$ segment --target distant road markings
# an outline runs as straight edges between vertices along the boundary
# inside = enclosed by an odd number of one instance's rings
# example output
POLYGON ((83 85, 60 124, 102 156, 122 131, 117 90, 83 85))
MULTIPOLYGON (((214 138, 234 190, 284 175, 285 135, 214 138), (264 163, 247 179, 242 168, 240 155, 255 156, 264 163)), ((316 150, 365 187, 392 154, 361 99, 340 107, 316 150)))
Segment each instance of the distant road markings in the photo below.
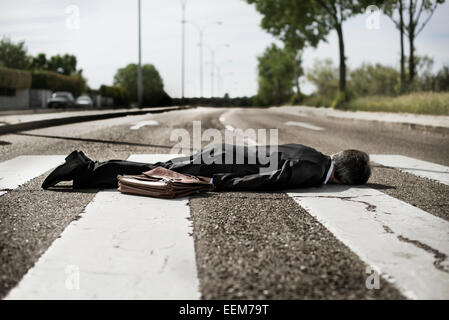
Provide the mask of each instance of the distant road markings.
MULTIPOLYGON (((233 132, 239 132, 233 126, 225 124, 225 120, 224 116, 220 116, 219 121, 224 125, 226 130, 233 132)), ((259 144, 254 140, 246 136, 243 136, 243 140, 246 144, 250 146, 257 145, 259 144)))
POLYGON ((297 126, 313 130, 320 131, 324 130, 324 128, 313 125, 305 122, 295 121, 289 121, 284 123, 287 125, 292 126, 297 126))
MULTIPOLYGON (((33 268, 29 270, 17 287, 10 292, 6 299, 196 299, 200 297, 195 258, 193 238, 188 234, 192 232, 188 199, 182 198, 171 200, 135 196, 122 194, 114 190, 100 191, 87 207, 79 220, 71 223, 61 235, 41 257, 33 268)), ((129 160, 151 162, 165 161, 180 155, 132 155, 129 160)))
MULTIPOLYGON (((62 155, 23 155, 0 163, 0 190, 10 190, 15 189, 51 169, 63 163, 66 156, 62 155)), ((7 193, 4 191, 0 191, 0 195, 7 193)))
POLYGON ((353 187, 331 185, 320 188, 291 190, 287 194, 319 221, 364 261, 392 281, 408 298, 425 299, 449 299, 449 222, 428 213, 420 209, 389 196, 377 190, 364 187, 353 187))
POLYGON ((370 160, 379 164, 389 167, 421 177, 430 179, 435 180, 443 184, 449 185, 449 167, 429 162, 408 157, 400 155, 388 155, 372 154, 370 156, 370 160))
POLYGON ((144 120, 146 121, 141 121, 134 125, 129 128, 132 130, 137 130, 145 126, 156 126, 160 123, 155 120, 144 120))

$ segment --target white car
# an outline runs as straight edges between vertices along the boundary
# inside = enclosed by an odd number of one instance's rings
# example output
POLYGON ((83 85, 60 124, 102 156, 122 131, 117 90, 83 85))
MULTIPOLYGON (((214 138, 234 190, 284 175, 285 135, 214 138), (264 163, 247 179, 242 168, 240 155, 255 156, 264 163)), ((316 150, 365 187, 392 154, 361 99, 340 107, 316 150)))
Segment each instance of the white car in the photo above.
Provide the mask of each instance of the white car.
POLYGON ((93 107, 93 103, 92 99, 88 96, 87 95, 83 95, 81 96, 80 96, 76 99, 75 104, 76 106, 85 107, 93 107))

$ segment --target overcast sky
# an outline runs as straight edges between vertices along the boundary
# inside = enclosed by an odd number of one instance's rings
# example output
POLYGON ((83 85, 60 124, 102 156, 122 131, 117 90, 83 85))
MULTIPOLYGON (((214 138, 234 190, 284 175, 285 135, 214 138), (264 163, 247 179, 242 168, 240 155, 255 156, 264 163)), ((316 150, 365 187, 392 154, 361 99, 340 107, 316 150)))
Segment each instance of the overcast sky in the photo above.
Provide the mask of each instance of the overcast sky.
MULTIPOLYGON (((25 41, 30 55, 45 52, 48 56, 67 53, 77 55, 79 68, 83 69, 91 88, 98 88, 102 83, 111 85, 116 70, 138 60, 137 39, 137 0, 41 0, 0 0, 0 36, 8 36, 14 41, 25 41), (79 11, 79 29, 73 6, 79 11)), ((257 58, 271 42, 279 42, 260 28, 261 15, 243 0, 187 0, 186 19, 201 25, 221 21, 223 25, 211 25, 204 30, 204 44, 216 49, 215 64, 221 64, 222 83, 220 93, 228 92, 233 96, 254 95, 257 91, 257 58), (223 46, 229 44, 229 49, 223 46)), ((173 98, 181 96, 181 0, 142 0, 142 62, 155 64, 164 81, 165 89, 173 98)), ((399 52, 399 34, 390 20, 382 15, 380 19, 380 29, 367 29, 366 24, 367 15, 361 15, 347 21, 343 26, 349 67, 356 67, 364 61, 398 66, 399 52)), ((437 10, 432 19, 416 41, 417 53, 429 55, 435 59, 435 69, 449 63, 449 3, 447 2, 437 10)), ((199 55, 199 33, 193 25, 186 24, 186 71, 185 96, 200 96, 199 55)), ((320 44, 317 49, 307 49, 304 55, 304 65, 306 69, 312 66, 315 59, 331 58, 338 63, 338 46, 336 34, 332 32, 327 43, 320 44)), ((204 95, 209 96, 211 91, 210 64, 211 56, 209 50, 204 47, 204 95)), ((303 89, 308 93, 314 88, 303 82, 303 89)), ((214 91, 219 89, 216 83, 214 91)))

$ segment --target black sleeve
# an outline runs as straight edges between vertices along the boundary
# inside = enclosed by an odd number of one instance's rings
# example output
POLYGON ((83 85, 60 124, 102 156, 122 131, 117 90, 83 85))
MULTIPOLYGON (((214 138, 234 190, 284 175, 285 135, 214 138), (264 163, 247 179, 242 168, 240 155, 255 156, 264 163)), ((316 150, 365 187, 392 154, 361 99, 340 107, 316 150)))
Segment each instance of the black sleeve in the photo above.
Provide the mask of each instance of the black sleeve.
POLYGON ((254 191, 273 190, 277 190, 289 187, 290 170, 286 165, 284 167, 266 174, 259 174, 261 173, 246 175, 242 176, 234 173, 216 174, 213 175, 213 183, 217 191, 254 191))

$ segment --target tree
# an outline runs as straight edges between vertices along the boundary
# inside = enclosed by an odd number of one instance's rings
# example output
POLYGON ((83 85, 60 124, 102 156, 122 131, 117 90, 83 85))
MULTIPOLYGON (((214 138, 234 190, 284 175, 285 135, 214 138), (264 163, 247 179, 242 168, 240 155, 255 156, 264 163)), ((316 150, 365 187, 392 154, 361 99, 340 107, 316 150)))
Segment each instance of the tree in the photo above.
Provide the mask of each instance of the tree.
POLYGON ((21 69, 23 70, 28 68, 30 63, 30 59, 27 54, 27 50, 23 41, 17 43, 13 43, 9 38, 2 38, 0 41, 0 66, 8 68, 17 69, 21 69))
POLYGON ((39 53, 37 56, 32 58, 31 65, 31 69, 34 70, 48 70, 48 64, 47 60, 46 55, 45 53, 39 53))
POLYGON ((66 54, 62 55, 57 54, 59 55, 52 56, 47 62, 47 70, 51 71, 55 71, 61 73, 65 75, 69 75, 77 72, 77 58, 73 55, 66 54))
POLYGON ((310 81, 316 88, 316 92, 320 95, 324 97, 333 98, 338 91, 339 81, 339 73, 338 69, 334 66, 331 59, 325 59, 323 60, 315 60, 313 67, 309 70, 307 72, 306 76, 308 81, 310 81))
POLYGON ((406 88, 405 69, 405 62, 404 39, 404 5, 403 0, 399 0, 395 1, 386 1, 383 4, 383 10, 390 18, 394 23, 399 31, 400 35, 400 93, 404 93, 406 88), (395 18, 394 12, 397 11, 399 17, 395 18))
POLYGON ((446 65, 442 67, 442 69, 436 74, 435 79, 435 86, 434 90, 439 92, 442 91, 449 91, 449 66, 447 65, 446 65))
POLYGON ((396 26, 400 30, 401 36, 401 77, 404 83, 405 75, 405 56, 403 46, 403 36, 404 32, 408 36, 409 44, 409 48, 408 81, 410 86, 412 86, 416 75, 415 40, 430 20, 438 5, 444 3, 446 0, 398 0, 397 2, 385 0, 383 3, 384 10, 392 19, 396 26), (399 14, 399 21, 392 18, 395 10, 397 10, 399 14), (403 18, 408 15, 408 20, 403 18))
MULTIPOLYGON (((146 64, 142 66, 143 96, 143 104, 150 106, 163 105, 167 104, 170 97, 165 92, 163 88, 163 81, 157 69, 151 64, 146 64)), ((114 77, 114 85, 118 86, 127 90, 131 101, 137 101, 137 64, 128 64, 126 67, 118 69, 114 77)))
POLYGON ((60 55, 59 54, 51 57, 48 60, 45 53, 39 53, 37 56, 32 58, 30 68, 33 70, 44 70, 57 72, 64 75, 70 75, 75 74, 82 75, 82 69, 77 70, 77 60, 76 56, 68 54, 60 55))
POLYGON ((293 58, 290 51, 286 49, 280 49, 274 43, 265 50, 263 55, 258 58, 258 82, 259 84, 257 97, 260 104, 265 105, 277 104, 279 105, 287 101, 292 96, 293 92, 294 77, 293 58))
POLYGON ((345 46, 343 32, 343 22, 352 16, 363 12, 366 6, 377 3, 377 0, 278 0, 247 0, 248 3, 254 3, 258 11, 264 15, 262 22, 262 28, 284 40, 302 39, 306 43, 316 46, 320 41, 325 40, 330 31, 335 30, 338 36, 339 44, 340 67, 339 68, 339 90, 342 92, 346 90, 346 67, 345 46))
POLYGON ((434 1, 430 0, 409 0, 408 12, 409 18, 408 23, 406 26, 407 33, 409 40, 409 81, 412 85, 415 75, 415 71, 416 67, 415 60, 415 49, 414 42, 416 38, 424 28, 429 21, 433 14, 436 9, 437 5, 444 3, 444 0, 438 0, 434 1), (420 20, 425 12, 427 16, 420 24, 420 20), (417 4, 421 1, 420 5, 417 4))

